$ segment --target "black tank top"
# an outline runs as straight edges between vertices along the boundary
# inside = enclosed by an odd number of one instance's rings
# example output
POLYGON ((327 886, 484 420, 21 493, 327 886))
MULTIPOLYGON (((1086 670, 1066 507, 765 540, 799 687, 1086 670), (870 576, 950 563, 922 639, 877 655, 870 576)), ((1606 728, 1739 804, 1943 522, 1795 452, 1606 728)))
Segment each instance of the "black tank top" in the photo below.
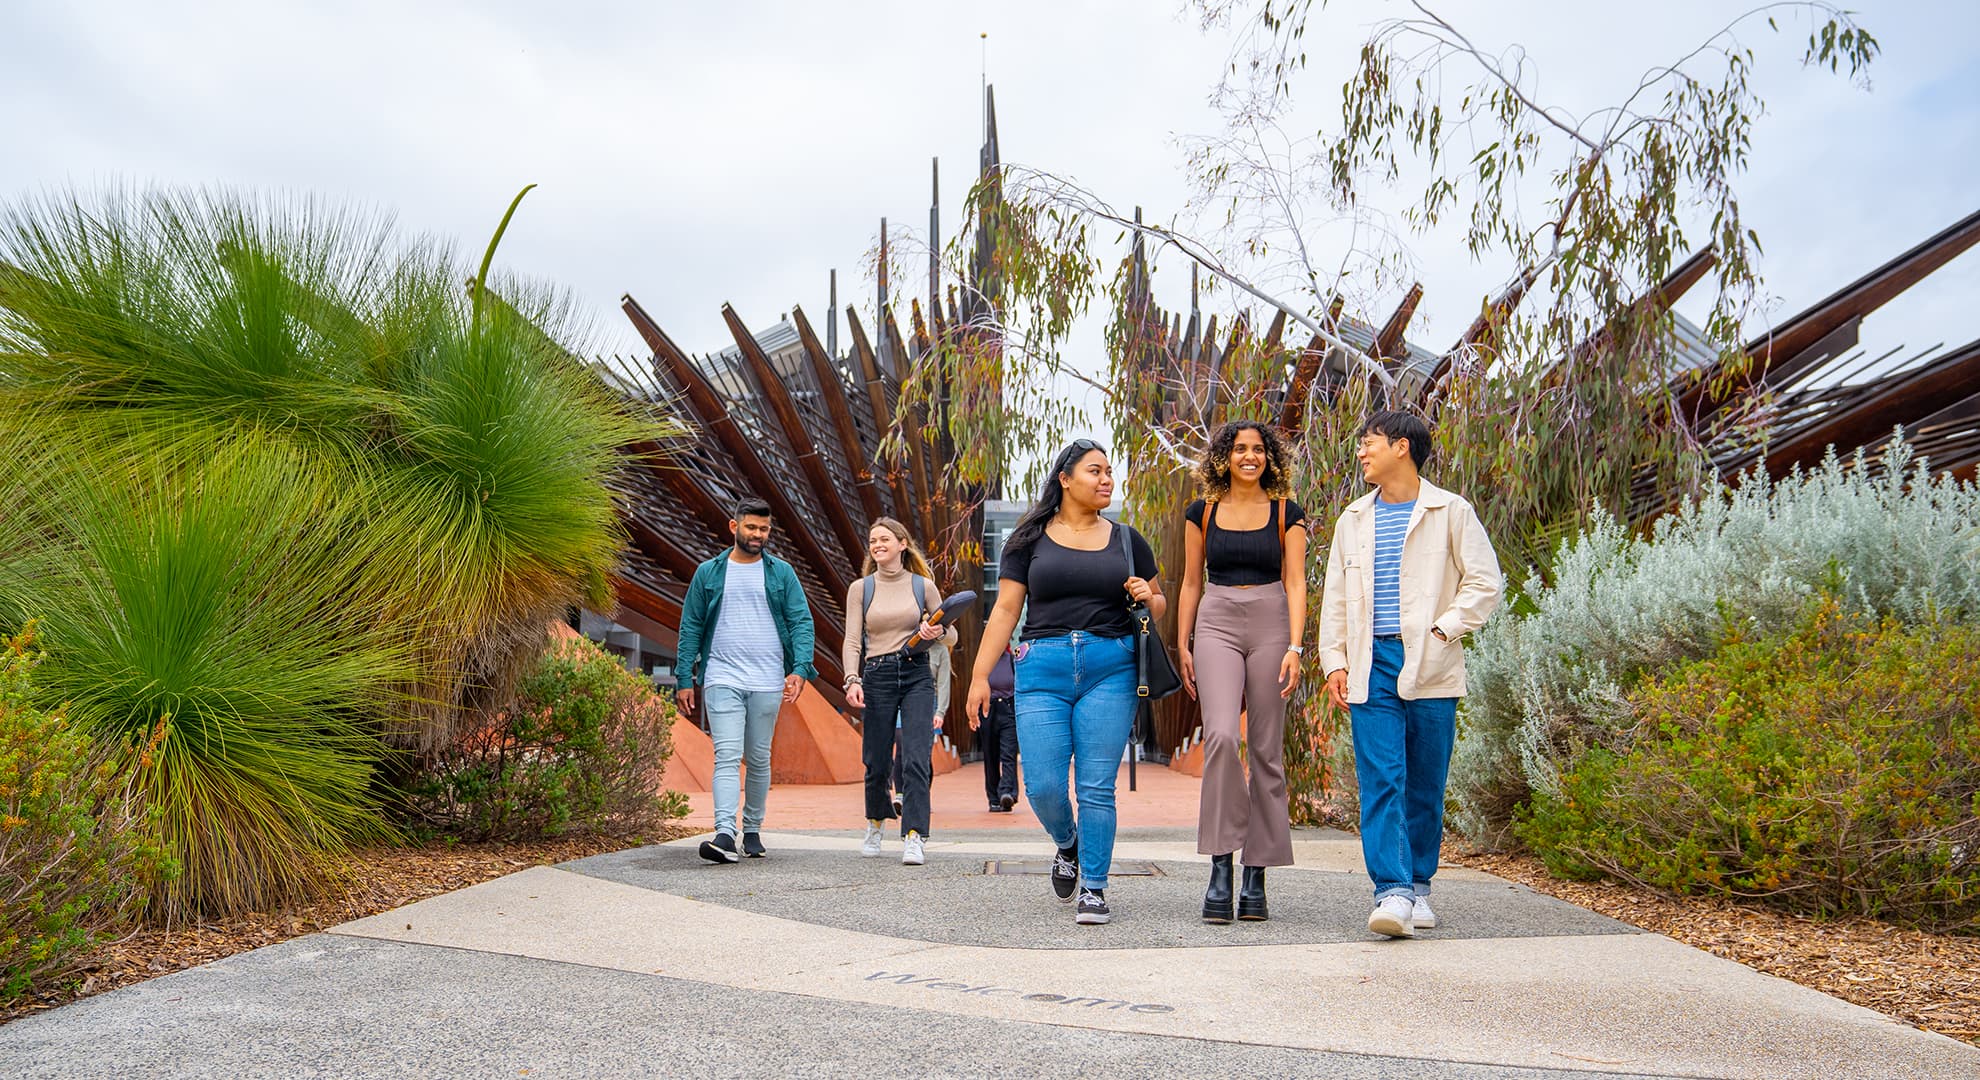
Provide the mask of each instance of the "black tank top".
MULTIPOLYGON (((1206 533, 1205 558, 1206 578, 1210 584, 1229 586, 1255 586, 1280 581, 1283 575, 1283 555, 1278 518, 1280 503, 1273 500, 1264 528, 1248 530, 1232 530, 1225 527, 1222 520, 1214 517, 1206 533)), ((1295 501, 1287 500, 1285 504, 1285 528, 1303 527, 1304 511, 1295 501)), ((1185 519, 1204 529, 1206 505, 1200 498, 1185 509, 1185 519)))

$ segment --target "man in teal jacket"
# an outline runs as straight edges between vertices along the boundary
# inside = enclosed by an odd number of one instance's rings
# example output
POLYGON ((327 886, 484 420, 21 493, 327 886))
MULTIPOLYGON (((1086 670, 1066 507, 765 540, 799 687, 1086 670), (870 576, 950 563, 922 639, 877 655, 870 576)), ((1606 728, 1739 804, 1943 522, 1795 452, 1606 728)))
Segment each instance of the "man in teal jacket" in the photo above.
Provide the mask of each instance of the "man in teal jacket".
POLYGON ((685 597, 679 634, 677 703, 685 714, 705 706, 715 756, 713 786, 716 834, 698 848, 702 857, 717 864, 766 854, 760 836, 770 781, 771 744, 781 704, 796 701, 806 680, 814 677, 814 626, 803 588, 790 564, 762 553, 773 527, 769 506, 748 497, 739 503, 729 524, 734 538, 733 549, 698 566, 685 597), (746 795, 738 772, 747 760, 746 795), (738 850, 737 802, 743 802, 738 850))

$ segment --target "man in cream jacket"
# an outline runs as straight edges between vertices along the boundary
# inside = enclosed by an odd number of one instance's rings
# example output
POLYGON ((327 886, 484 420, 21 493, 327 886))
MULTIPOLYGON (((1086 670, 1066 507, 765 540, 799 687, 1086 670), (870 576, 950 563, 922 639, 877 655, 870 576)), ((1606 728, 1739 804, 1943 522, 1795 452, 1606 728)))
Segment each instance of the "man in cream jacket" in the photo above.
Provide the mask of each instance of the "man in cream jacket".
POLYGON ((1430 431, 1420 418, 1403 412, 1383 411, 1364 423, 1356 456, 1373 491, 1350 504, 1337 523, 1326 565, 1318 639, 1318 653, 1331 703, 1350 712, 1360 794, 1362 847, 1377 904, 1367 923, 1372 932, 1400 939, 1437 924, 1428 899, 1441 848, 1446 779, 1455 739, 1457 699, 1467 690, 1461 638, 1483 624, 1502 598, 1502 579, 1494 550, 1470 502, 1420 477, 1431 450, 1430 431))

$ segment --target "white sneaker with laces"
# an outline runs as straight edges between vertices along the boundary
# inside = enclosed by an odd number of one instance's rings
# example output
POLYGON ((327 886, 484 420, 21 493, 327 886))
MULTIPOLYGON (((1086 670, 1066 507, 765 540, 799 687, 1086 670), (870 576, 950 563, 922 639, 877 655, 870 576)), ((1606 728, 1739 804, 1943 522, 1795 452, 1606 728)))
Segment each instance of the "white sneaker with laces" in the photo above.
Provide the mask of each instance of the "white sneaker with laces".
POLYGON ((883 833, 878 822, 873 820, 869 819, 864 839, 860 851, 862 857, 875 857, 881 854, 882 849, 883 833))
POLYGON ((1434 929, 1438 924, 1438 919, 1430 905, 1428 897, 1419 895, 1413 898, 1411 924, 1414 929, 1434 929))
POLYGON ((1394 938, 1409 938, 1415 936, 1412 921, 1414 906, 1412 897, 1405 895, 1392 895, 1381 900, 1376 906, 1368 920, 1367 926, 1371 932, 1394 938))
POLYGON ((903 865, 921 865, 925 864, 924 841, 918 831, 910 831, 904 839, 904 848, 901 861, 903 865))

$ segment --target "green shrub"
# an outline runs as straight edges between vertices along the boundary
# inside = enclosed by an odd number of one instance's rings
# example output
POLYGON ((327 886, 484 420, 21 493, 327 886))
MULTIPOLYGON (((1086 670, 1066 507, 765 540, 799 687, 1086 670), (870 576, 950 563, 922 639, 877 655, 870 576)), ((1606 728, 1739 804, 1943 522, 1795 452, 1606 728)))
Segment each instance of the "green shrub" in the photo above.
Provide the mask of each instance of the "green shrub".
POLYGON ((170 733, 147 780, 158 834, 186 868, 148 910, 166 920, 272 909, 317 892, 327 860, 352 844, 390 837, 372 772, 390 746, 431 749, 502 701, 520 668, 541 652, 546 622, 573 604, 601 599, 622 546, 607 480, 624 463, 616 450, 660 433, 576 359, 576 323, 555 295, 506 278, 479 301, 460 288, 471 269, 440 241, 397 233, 388 222, 319 202, 219 191, 55 193, 0 207, 0 630, 42 615, 48 662, 37 681, 42 703, 69 702, 72 721, 112 746, 169 718, 170 733))
POLYGON ((328 862, 351 846, 390 836, 372 780, 387 718, 404 712, 403 686, 417 673, 402 632, 356 601, 374 567, 360 536, 366 500, 333 482, 343 475, 278 444, 232 444, 184 471, 137 463, 120 472, 87 469, 67 460, 15 506, 57 541, 0 560, 0 626, 10 609, 51 613, 40 630, 47 658, 36 674, 35 695, 44 708, 65 703, 73 724, 106 746, 121 746, 164 726, 167 735, 143 781, 154 832, 184 872, 162 886, 146 914, 166 922, 274 909, 318 894, 328 862))
POLYGON ((1736 635, 1713 656, 1642 683, 1626 696, 1636 727, 1618 746, 1594 746, 1561 772, 1557 791, 1537 792, 1516 825, 1518 833, 1558 875, 1606 875, 1670 890, 1756 898, 1804 913, 1866 915, 1951 931, 1980 925, 1980 629, 1932 618, 1912 627, 1847 613, 1835 598, 1824 598, 1788 634, 1751 639, 1736 635))
POLYGON ((1794 623, 1812 597, 1831 592, 1846 609, 1913 622, 1939 617, 1959 621, 1980 620, 1980 487, 1933 477, 1898 443, 1874 470, 1870 462, 1829 460, 1819 469, 1775 482, 1755 473, 1660 520, 1647 538, 1603 517, 1556 556, 1549 578, 1484 627, 1466 653, 1470 681, 1450 783, 1457 827, 1476 844, 1494 848, 1507 841, 1515 810, 1535 792, 1559 797, 1559 774, 1593 746, 1624 747, 1637 722, 1627 697, 1637 682, 1710 655, 1731 635, 1751 635, 1794 623))
POLYGON ((520 682, 516 699, 490 723, 470 729, 433 760, 411 787, 409 804, 416 825, 423 830, 466 839, 510 839, 556 835, 573 831, 631 832, 688 812, 682 795, 661 790, 661 777, 672 750, 673 707, 645 680, 625 668, 615 657, 587 641, 571 640, 554 647, 520 682))
POLYGON ((104 753, 87 735, 75 730, 60 710, 46 713, 33 706, 29 674, 39 660, 33 627, 0 642, 0 1004, 11 1002, 38 984, 60 976, 83 950, 113 930, 123 927, 146 900, 145 886, 170 870, 158 846, 147 838, 138 789, 158 747, 158 732, 144 746, 104 753))
POLYGON ((420 649, 411 710, 387 716, 391 741, 423 750, 446 743, 455 725, 500 697, 543 646, 542 627, 573 604, 602 603, 623 543, 608 484, 624 446, 662 434, 573 357, 583 348, 581 319, 559 295, 510 277, 489 283, 493 295, 480 308, 461 286, 473 270, 445 242, 398 232, 388 219, 319 201, 230 191, 155 190, 52 194, 0 207, 0 426, 26 428, 37 444, 66 447, 91 470, 114 474, 132 464, 196 464, 220 448, 279 444, 309 459, 316 476, 366 498, 365 512, 340 539, 377 571, 345 601, 420 649))

